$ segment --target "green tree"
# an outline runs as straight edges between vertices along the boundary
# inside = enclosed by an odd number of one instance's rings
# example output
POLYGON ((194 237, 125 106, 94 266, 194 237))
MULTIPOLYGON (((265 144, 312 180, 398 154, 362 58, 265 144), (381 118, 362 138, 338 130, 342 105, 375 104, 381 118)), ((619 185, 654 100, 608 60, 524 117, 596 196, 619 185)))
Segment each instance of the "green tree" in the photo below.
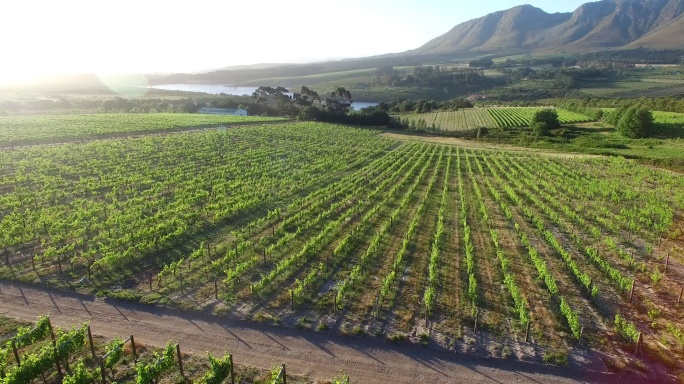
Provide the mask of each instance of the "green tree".
POLYGON ((651 111, 644 107, 634 106, 625 111, 617 123, 616 127, 618 132, 622 135, 631 138, 642 138, 652 135, 654 126, 654 120, 651 111))
POLYGON ((557 112, 553 109, 544 109, 536 112, 533 116, 529 125, 538 136, 548 135, 550 129, 560 128, 560 123, 557 112))
POLYGON ((298 113, 298 109, 293 105, 291 97, 286 93, 290 92, 286 88, 279 86, 274 88, 269 86, 261 86, 250 96, 255 99, 258 104, 267 105, 275 109, 279 115, 290 116, 294 116, 298 113))
POLYGON ((349 112, 352 103, 352 99, 351 92, 347 90, 343 87, 338 87, 335 91, 331 92, 330 97, 326 99, 325 103, 327 111, 332 114, 345 114, 349 112))
POLYGON ((627 106, 622 106, 604 115, 604 120, 609 124, 614 125, 612 126, 617 126, 622 116, 624 115, 628 108, 627 106))
POLYGON ((302 86, 300 93, 294 93, 293 98, 294 103, 300 106, 307 107, 313 105, 314 101, 318 101, 320 104, 320 98, 317 92, 305 86, 302 86))

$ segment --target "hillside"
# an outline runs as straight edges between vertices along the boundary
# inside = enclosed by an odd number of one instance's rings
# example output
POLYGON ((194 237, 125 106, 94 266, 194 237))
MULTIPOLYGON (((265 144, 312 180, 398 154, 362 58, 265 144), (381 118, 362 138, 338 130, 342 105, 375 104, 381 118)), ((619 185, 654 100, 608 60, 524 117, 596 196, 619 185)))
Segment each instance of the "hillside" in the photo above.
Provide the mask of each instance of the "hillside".
POLYGON ((677 48, 683 46, 675 37, 682 36, 684 25, 681 17, 684 12, 684 0, 603 0, 582 5, 572 13, 559 13, 549 14, 538 8, 528 5, 517 6, 508 10, 496 12, 458 25, 445 34, 434 39, 414 50, 399 55, 447 55, 482 54, 520 54, 524 53, 566 51, 579 53, 609 48, 631 48, 643 46, 656 49, 677 48))

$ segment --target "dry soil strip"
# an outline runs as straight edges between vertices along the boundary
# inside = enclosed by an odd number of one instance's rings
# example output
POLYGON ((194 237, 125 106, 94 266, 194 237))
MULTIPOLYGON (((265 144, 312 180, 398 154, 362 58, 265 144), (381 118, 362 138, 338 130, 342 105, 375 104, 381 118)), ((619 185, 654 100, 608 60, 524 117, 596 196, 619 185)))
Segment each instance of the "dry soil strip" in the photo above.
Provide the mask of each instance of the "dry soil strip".
MULTIPOLYGON (((177 311, 136 303, 126 303, 98 299, 93 296, 34 287, 12 282, 0 282, 0 314, 17 319, 32 321, 41 314, 49 314, 53 323, 58 326, 69 327, 88 320, 96 333, 109 338, 134 334, 139 343, 162 346, 170 339, 179 342, 183 351, 202 354, 208 351, 219 355, 227 351, 234 354, 236 363, 265 368, 284 362, 291 373, 309 376, 313 379, 328 379, 342 372, 348 373, 353 383, 452 383, 456 382, 481 383, 549 383, 612 382, 619 380, 614 375, 514 361, 491 360, 413 345, 398 346, 369 336, 355 338, 329 333, 293 330, 239 320, 177 311)), ((630 381, 619 377, 621 384, 630 381)))

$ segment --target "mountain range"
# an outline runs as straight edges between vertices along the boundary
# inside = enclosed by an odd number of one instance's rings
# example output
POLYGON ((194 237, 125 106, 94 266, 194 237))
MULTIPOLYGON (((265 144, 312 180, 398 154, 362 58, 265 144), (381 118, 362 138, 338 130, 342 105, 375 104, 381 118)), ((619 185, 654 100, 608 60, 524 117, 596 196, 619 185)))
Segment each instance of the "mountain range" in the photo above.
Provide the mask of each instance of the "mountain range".
POLYGON ((416 49, 398 54, 398 56, 451 55, 469 55, 493 54, 500 55, 567 52, 580 53, 610 49, 650 48, 655 49, 684 49, 684 0, 603 0, 582 5, 573 12, 550 14, 530 5, 522 5, 503 11, 496 12, 457 25, 444 35, 437 37, 416 49))
POLYGON ((523 5, 497 12, 459 24, 446 33, 413 50, 370 57, 319 62, 306 64, 267 64, 237 67, 228 67, 195 74, 177 74, 169 76, 150 76, 150 84, 201 82, 221 84, 248 84, 265 79, 264 83, 285 77, 298 78, 305 76, 387 66, 411 66, 454 61, 486 56, 504 56, 524 54, 578 54, 609 51, 643 49, 684 51, 684 0, 602 0, 583 4, 573 12, 551 14, 530 5, 523 5))

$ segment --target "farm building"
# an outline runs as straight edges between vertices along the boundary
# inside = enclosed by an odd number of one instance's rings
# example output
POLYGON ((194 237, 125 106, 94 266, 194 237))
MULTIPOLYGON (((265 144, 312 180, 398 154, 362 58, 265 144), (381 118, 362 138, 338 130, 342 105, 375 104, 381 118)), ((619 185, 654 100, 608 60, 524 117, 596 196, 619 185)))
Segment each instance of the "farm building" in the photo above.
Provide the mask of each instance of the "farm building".
POLYGON ((243 116, 247 116, 248 114, 246 110, 242 109, 215 108, 202 107, 197 113, 203 114, 226 115, 243 116))

